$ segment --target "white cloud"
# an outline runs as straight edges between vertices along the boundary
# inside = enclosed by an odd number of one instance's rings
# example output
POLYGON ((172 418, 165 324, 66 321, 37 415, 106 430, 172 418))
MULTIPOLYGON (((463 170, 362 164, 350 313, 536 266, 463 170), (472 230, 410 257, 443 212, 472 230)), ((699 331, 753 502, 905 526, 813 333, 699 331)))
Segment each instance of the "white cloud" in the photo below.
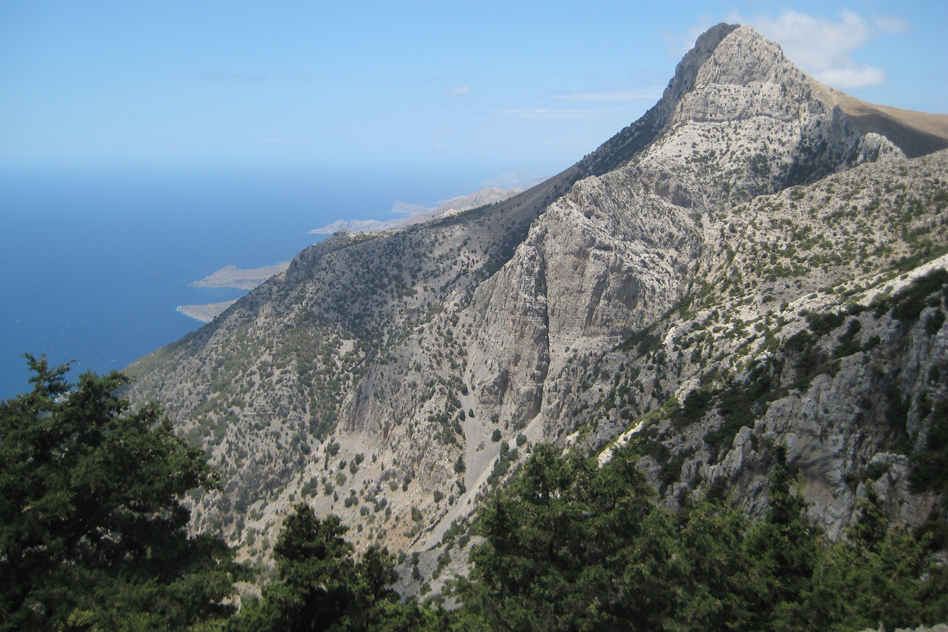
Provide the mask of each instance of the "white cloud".
POLYGON ((444 93, 451 96, 460 96, 465 94, 469 92, 470 90, 469 86, 463 84, 463 86, 447 88, 444 93))
POLYGON ((840 12, 838 20, 820 18, 790 10, 784 10, 777 18, 767 15, 759 15, 746 18, 737 14, 730 15, 727 21, 743 23, 753 27, 766 37, 780 44, 787 56, 805 72, 820 81, 837 88, 848 89, 887 83, 887 77, 884 69, 857 62, 849 54, 864 47, 870 40, 884 33, 904 33, 910 30, 908 22, 900 17, 880 17, 868 19, 847 10, 840 12))
POLYGON ((884 69, 861 64, 857 64, 850 67, 833 69, 832 68, 813 74, 821 83, 838 88, 846 89, 886 84, 888 79, 884 69))
POLYGON ((291 144, 297 144, 304 143, 304 141, 299 139, 292 139, 288 140, 284 139, 267 137, 267 138, 249 141, 245 140, 237 140, 235 144, 242 145, 268 145, 291 144))

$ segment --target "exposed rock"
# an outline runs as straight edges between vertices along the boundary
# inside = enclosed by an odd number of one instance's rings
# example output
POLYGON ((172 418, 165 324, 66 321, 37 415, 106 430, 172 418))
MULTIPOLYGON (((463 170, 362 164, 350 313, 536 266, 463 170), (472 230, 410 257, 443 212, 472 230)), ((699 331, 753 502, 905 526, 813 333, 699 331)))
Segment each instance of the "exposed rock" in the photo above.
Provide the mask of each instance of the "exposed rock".
POLYGON ((197 499, 198 523, 219 528, 240 544, 249 532, 273 535, 290 504, 303 498, 321 512, 342 514, 358 547, 379 541, 394 550, 420 551, 463 532, 480 498, 537 441, 557 441, 570 450, 596 455, 622 434, 642 450, 641 466, 671 508, 722 480, 752 516, 764 510, 770 446, 786 444, 814 516, 835 536, 851 521, 856 499, 874 484, 892 516, 910 525, 924 520, 937 497, 909 488, 910 453, 922 447, 933 403, 948 397, 938 367, 948 367, 948 329, 936 325, 946 307, 935 300, 915 321, 865 308, 902 275, 948 251, 948 152, 910 160, 887 137, 863 133, 840 108, 832 106, 775 46, 747 27, 719 25, 697 39, 656 107, 575 166, 514 198, 380 235, 339 233, 297 255, 284 275, 270 279, 208 326, 130 367, 135 401, 158 397, 180 429, 209 449, 228 480, 225 493, 197 499))

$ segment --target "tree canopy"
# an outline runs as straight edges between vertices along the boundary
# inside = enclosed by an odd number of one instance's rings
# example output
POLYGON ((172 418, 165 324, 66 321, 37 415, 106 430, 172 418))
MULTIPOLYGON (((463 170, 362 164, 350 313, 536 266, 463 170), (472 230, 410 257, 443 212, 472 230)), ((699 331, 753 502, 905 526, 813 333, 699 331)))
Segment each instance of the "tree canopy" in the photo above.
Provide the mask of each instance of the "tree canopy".
POLYGON ((459 582, 463 607, 456 613, 458 629, 511 630, 755 630, 861 630, 882 625, 887 629, 948 621, 948 572, 932 555, 927 534, 917 538, 901 527, 890 527, 878 497, 873 490, 859 503, 860 517, 845 538, 833 543, 806 514, 806 502, 797 492, 782 447, 774 446, 767 515, 756 524, 723 502, 700 499, 676 513, 654 504, 653 494, 629 449, 617 448, 611 461, 600 468, 595 460, 563 456, 555 446, 538 446, 509 488, 495 494, 483 510, 479 527, 486 541, 472 552, 473 568, 469 580, 459 582))
POLYGON ((123 629, 184 629, 228 616, 233 610, 222 602, 232 593, 236 568, 226 543, 217 537, 187 534, 190 513, 180 500, 192 488, 213 489, 218 478, 201 451, 188 446, 174 434, 170 423, 155 404, 131 413, 128 402, 116 394, 130 380, 116 371, 102 377, 87 371, 74 386, 66 381, 67 365, 51 369, 44 358, 27 357, 32 372, 33 391, 0 403, 0 630, 123 629))
POLYGON ((342 538, 347 529, 334 514, 320 519, 308 505, 300 504, 285 520, 274 550, 280 580, 264 587, 262 599, 248 604, 236 619, 232 628, 241 632, 392 631, 412 631, 437 628, 439 620, 445 620, 445 613, 423 609, 414 604, 403 604, 396 593, 388 587, 395 581, 393 557, 383 548, 372 546, 356 561, 353 555, 353 546, 342 538))
POLYGON ((393 555, 375 546, 356 556, 338 516, 319 517, 308 505, 298 505, 286 519, 273 551, 279 577, 262 588, 262 598, 247 601, 239 613, 225 603, 241 570, 221 538, 187 533, 190 516, 180 499, 188 489, 215 489, 218 479, 203 453, 178 439, 157 405, 134 411, 117 394, 129 379, 115 372, 103 377, 85 372, 73 386, 64 379, 68 367, 49 368, 45 360, 30 357, 33 391, 0 404, 0 630, 167 630, 225 628, 236 632, 297 631, 521 630, 836 631, 913 626, 948 621, 948 572, 932 553, 939 548, 939 525, 924 524, 916 533, 889 524, 883 502, 869 484, 857 505, 858 518, 839 541, 830 541, 808 514, 782 448, 774 445, 766 515, 756 524, 727 502, 726 481, 711 482, 712 492, 674 513, 658 505, 631 447, 616 448, 609 463, 564 454, 554 445, 538 445, 507 486, 496 490, 483 507, 476 528, 483 541, 471 550, 471 577, 456 582, 454 611, 403 602, 390 587, 395 579, 393 555))

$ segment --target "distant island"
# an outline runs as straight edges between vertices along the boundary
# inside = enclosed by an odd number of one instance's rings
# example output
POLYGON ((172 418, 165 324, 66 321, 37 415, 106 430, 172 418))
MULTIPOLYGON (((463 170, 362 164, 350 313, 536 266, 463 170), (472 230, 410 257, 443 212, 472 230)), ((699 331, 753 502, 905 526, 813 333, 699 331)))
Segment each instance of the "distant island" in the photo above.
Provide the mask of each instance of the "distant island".
MULTIPOLYGON (((254 269, 241 269, 233 265, 228 265, 201 280, 189 284, 190 287, 207 288, 230 288, 244 290, 251 290, 257 287, 273 275, 284 272, 290 266, 288 261, 272 266, 254 269)), ((184 305, 177 308, 178 312, 205 323, 210 322, 237 301, 235 300, 201 305, 184 305)))
MULTIPOLYGON (((377 220, 338 220, 326 226, 312 230, 311 234, 329 235, 342 230, 348 230, 352 232, 381 232, 427 221, 435 217, 455 212, 459 212, 502 201, 522 192, 522 188, 512 188, 488 187, 471 194, 450 199, 435 207, 426 207, 422 205, 396 202, 393 207, 392 212, 406 217, 383 221, 377 220)), ((544 179, 535 177, 525 182, 528 188, 544 179)))
POLYGON ((246 290, 250 290, 257 287, 270 277, 286 270, 289 265, 289 261, 277 265, 254 269, 240 269, 233 265, 228 265, 201 280, 191 283, 189 287, 212 288, 230 288, 246 290))
POLYGON ((186 305, 177 307, 177 311, 185 315, 205 323, 211 322, 215 318, 236 302, 236 300, 231 301, 201 305, 186 305))
MULTIPOLYGON (((310 231, 311 234, 329 235, 341 230, 356 232, 380 232, 427 221, 432 218, 500 202, 521 192, 525 188, 529 188, 544 179, 525 172, 510 170, 497 179, 496 184, 518 184, 518 188, 503 188, 499 186, 490 186, 468 195, 452 198, 435 207, 395 202, 392 212, 404 216, 399 218, 385 221, 373 220, 339 220, 327 226, 310 231)), ((189 287, 208 288, 229 288, 245 290, 252 290, 274 275, 284 272, 290 266, 288 261, 277 265, 255 269, 242 269, 232 265, 228 265, 201 280, 191 283, 189 287)), ((184 305, 177 308, 180 313, 205 323, 210 322, 222 313, 236 301, 201 305, 184 305)))

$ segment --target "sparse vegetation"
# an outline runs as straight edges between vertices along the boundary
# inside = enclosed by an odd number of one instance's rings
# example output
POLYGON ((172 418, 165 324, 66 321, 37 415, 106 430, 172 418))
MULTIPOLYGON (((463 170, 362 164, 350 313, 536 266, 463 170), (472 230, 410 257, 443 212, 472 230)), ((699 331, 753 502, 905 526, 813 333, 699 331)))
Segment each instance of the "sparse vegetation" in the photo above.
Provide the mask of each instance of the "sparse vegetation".
MULTIPOLYGON (((158 395, 168 402, 190 445, 211 450, 221 468, 222 491, 191 496, 197 529, 226 535, 235 544, 252 536, 262 562, 287 504, 299 499, 344 516, 360 552, 374 542, 401 547, 420 546, 442 521, 503 507, 504 482, 521 491, 517 465, 539 449, 532 439, 554 438, 570 459, 556 462, 568 484, 561 490, 578 514, 557 498, 537 509, 528 500, 511 509, 514 520, 525 507, 558 520, 585 538, 583 551, 568 541, 539 561, 509 549, 500 552, 532 581, 552 571, 549 594, 570 585, 561 603, 548 603, 527 583, 511 586, 497 575, 493 599, 466 613, 481 627, 544 625, 619 626, 629 612, 663 613, 636 625, 682 629, 739 621, 737 628, 814 626, 802 604, 834 621, 839 612, 821 612, 824 587, 807 584, 811 568, 770 576, 777 561, 749 548, 759 529, 721 506, 730 489, 751 490, 746 506, 763 507, 758 477, 774 444, 792 433, 803 450, 811 439, 846 467, 831 495, 847 508, 824 514, 845 523, 856 494, 867 516, 874 512, 867 485, 888 486, 888 458, 908 457, 913 491, 942 490, 945 345, 948 273, 939 268, 908 284, 908 273, 948 251, 948 163, 944 157, 873 163, 872 149, 812 108, 790 103, 779 116, 714 117, 668 128, 658 110, 626 129, 571 170, 524 196, 382 235, 337 236, 300 254, 285 282, 271 283, 212 327, 188 337, 143 363, 140 380, 130 390, 137 403, 158 395), (578 463, 622 436, 629 444, 617 452, 643 470, 664 504, 682 509, 676 518, 645 504, 640 522, 607 511, 570 490, 609 495, 589 482, 601 475, 578 463), (693 537, 680 545, 632 538, 613 552, 638 579, 599 565, 586 521, 693 537), (764 592, 727 593, 728 582, 686 546, 704 541, 702 553, 726 566, 697 517, 734 536, 719 549, 737 556, 733 575, 764 592), (654 546, 668 558, 625 558, 628 548, 654 546), (629 589, 639 589, 652 604, 630 603, 629 589), (465 497, 464 480, 490 482, 465 497), (254 522, 241 520, 251 507, 258 512, 254 522), (588 561, 599 577, 582 576, 588 561)), ((809 535, 800 558, 819 564, 827 581, 867 582, 863 562, 898 574, 856 541, 878 541, 877 523, 852 536, 853 552, 809 535)), ((410 572, 426 596, 445 596, 427 558, 423 577, 417 559, 410 572)), ((936 505, 926 530, 940 534, 946 508, 936 505)), ((901 535, 889 535, 891 550, 917 556, 901 535)), ((445 548, 463 537, 451 526, 445 548)), ((612 474, 635 486, 631 473, 612 474)), ((859 593, 840 587, 856 604, 859 593)))

